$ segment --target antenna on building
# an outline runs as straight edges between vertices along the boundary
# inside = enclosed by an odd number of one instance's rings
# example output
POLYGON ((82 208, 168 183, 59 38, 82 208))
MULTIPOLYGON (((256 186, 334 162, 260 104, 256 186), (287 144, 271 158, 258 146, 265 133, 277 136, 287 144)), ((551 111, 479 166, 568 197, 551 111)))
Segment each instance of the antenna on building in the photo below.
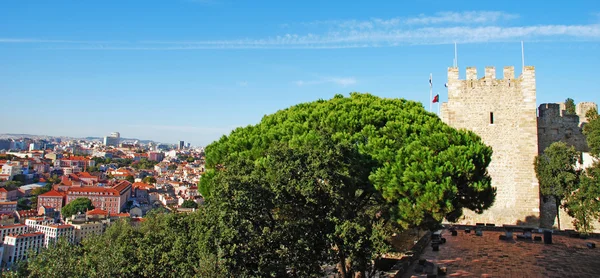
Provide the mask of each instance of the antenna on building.
POLYGON ((454 57, 455 55, 454 60, 454 67, 457 68, 458 68, 457 50, 457 44, 455 41, 454 46, 454 55, 455 53, 454 57))
POLYGON ((522 40, 521 42, 522 58, 522 69, 523 71, 525 66, 524 59, 524 44, 522 40))

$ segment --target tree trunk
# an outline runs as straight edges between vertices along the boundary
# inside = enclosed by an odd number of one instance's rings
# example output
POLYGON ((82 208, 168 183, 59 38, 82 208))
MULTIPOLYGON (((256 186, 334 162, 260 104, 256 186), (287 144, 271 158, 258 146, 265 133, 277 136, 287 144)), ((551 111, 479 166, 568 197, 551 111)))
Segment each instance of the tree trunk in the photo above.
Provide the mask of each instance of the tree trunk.
POLYGON ((561 230, 560 223, 560 202, 559 198, 557 198, 555 197, 556 206, 557 220, 558 230, 561 230))
POLYGON ((346 260, 344 256, 343 256, 341 252, 339 254, 338 270, 342 278, 347 278, 346 265, 346 260))

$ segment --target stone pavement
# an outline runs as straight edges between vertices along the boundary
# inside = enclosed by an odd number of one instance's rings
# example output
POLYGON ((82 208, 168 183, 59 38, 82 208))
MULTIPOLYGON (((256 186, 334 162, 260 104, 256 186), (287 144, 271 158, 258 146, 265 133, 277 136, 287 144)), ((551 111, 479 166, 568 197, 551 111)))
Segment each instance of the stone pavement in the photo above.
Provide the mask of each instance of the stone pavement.
MULTIPOLYGON (((439 251, 432 251, 431 245, 427 246, 420 258, 425 259, 436 266, 447 267, 446 277, 600 277, 600 239, 581 239, 553 234, 553 244, 549 245, 539 241, 524 241, 516 239, 517 232, 515 232, 512 241, 499 240, 499 236, 505 232, 493 231, 483 231, 483 236, 476 236, 474 231, 468 234, 462 230, 458 230, 458 236, 451 236, 450 232, 445 230, 442 235, 448 241, 441 245, 439 251), (592 241, 598 246, 594 249, 589 249, 585 244, 592 241)), ((426 274, 415 273, 415 267, 419 262, 415 262, 403 277, 427 277, 426 274)), ((543 236, 537 233, 533 236, 543 236)))

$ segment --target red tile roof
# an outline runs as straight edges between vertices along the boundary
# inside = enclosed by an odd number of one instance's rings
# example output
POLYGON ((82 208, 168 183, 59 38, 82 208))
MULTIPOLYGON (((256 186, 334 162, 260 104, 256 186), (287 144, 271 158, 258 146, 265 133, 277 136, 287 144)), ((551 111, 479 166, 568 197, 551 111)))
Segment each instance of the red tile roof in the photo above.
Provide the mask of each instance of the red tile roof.
MULTIPOLYGON (((12 235, 12 237, 18 238, 27 237, 31 237, 35 236, 44 235, 44 233, 40 232, 36 232, 32 233, 28 233, 17 235, 12 235)), ((11 236, 10 234, 9 236, 11 236)))
POLYGON ((5 188, 1 187, 0 188, 0 192, 8 192, 5 188))
POLYGON ((80 172, 76 174, 79 176, 77 177, 82 178, 92 178, 96 177, 87 172, 80 172))
POLYGON ((89 215, 107 215, 109 214, 108 211, 103 210, 98 208, 92 210, 87 212, 86 214, 89 215))
POLYGON ((154 188, 155 187, 151 185, 146 183, 140 182, 135 182, 134 184, 133 182, 132 188, 147 189, 145 190, 152 188, 154 188))
POLYGON ((66 195, 62 192, 60 192, 55 190, 51 190, 47 192, 39 195, 38 197, 63 197, 66 195))
POLYGON ((13 225, 8 225, 0 226, 0 229, 7 229, 11 228, 20 227, 27 226, 23 224, 15 224, 13 225))
POLYGON ((129 187, 131 186, 131 183, 128 181, 120 181, 119 183, 114 186, 113 185, 113 189, 117 190, 119 193, 120 194, 129 187))

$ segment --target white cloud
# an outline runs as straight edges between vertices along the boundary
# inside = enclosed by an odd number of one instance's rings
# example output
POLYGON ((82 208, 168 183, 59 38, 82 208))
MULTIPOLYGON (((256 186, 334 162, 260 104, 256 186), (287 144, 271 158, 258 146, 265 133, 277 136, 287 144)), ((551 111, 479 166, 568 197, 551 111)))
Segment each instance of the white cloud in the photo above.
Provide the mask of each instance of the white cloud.
POLYGON ((344 87, 351 85, 357 84, 357 80, 353 77, 329 77, 327 78, 323 78, 316 80, 311 80, 307 81, 303 80, 294 81, 293 83, 298 86, 316 85, 321 84, 329 83, 338 85, 344 87))
MULTIPOLYGON (((244 38, 224 40, 178 41, 101 42, 94 42, 0 38, 0 43, 38 43, 47 48, 93 50, 174 50, 227 49, 325 49, 348 48, 384 47, 404 45, 463 43, 516 42, 521 40, 530 41, 562 41, 566 40, 587 41, 600 41, 600 24, 576 25, 545 25, 503 26, 502 21, 515 19, 518 15, 495 11, 470 11, 468 12, 441 12, 430 16, 424 15, 408 18, 374 19, 363 21, 356 20, 336 21, 319 21, 306 24, 311 25, 326 25, 336 27, 333 29, 319 28, 319 32, 291 33, 254 39, 244 38)), ((300 86, 312 84, 316 81, 304 81, 296 84, 300 86)), ((347 80, 339 83, 348 84, 347 80)))
POLYGON ((518 18, 518 15, 497 11, 468 11, 464 12, 439 12, 432 16, 429 16, 422 14, 417 17, 405 19, 403 23, 410 24, 421 25, 444 24, 448 23, 461 24, 489 24, 504 20, 510 20, 518 18))
POLYGON ((389 19, 374 18, 367 20, 332 20, 305 22, 300 24, 306 26, 326 27, 342 29, 361 30, 384 29, 395 28, 400 26, 415 25, 423 25, 446 24, 450 23, 464 25, 490 24, 498 22, 512 20, 520 17, 519 15, 498 11, 466 11, 462 12, 439 12, 432 15, 428 15, 422 14, 415 17, 397 17, 389 19))

